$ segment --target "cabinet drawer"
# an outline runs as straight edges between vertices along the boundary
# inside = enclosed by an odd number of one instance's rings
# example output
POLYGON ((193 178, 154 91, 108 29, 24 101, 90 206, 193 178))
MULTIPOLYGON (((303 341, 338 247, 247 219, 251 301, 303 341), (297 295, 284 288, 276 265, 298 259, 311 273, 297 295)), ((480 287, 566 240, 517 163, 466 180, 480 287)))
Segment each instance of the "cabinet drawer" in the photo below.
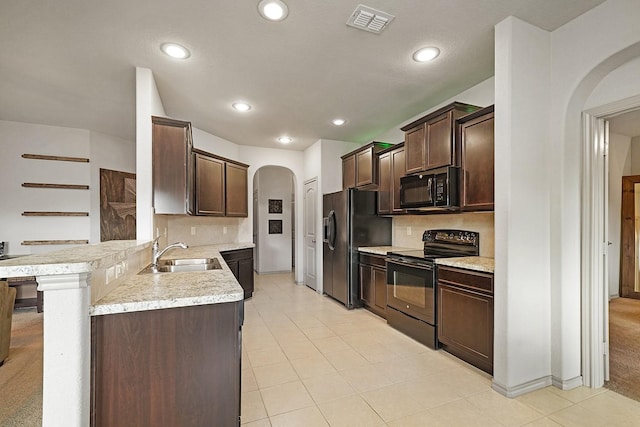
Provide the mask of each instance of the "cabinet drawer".
POLYGON ((438 266, 438 282, 440 282, 460 286, 474 290, 484 292, 493 295, 494 290, 493 285, 493 275, 491 274, 480 272, 474 272, 467 270, 449 267, 438 266))
POLYGON ((374 266, 377 266, 386 269, 386 264, 385 257, 381 256, 360 253, 359 262, 362 264, 366 264, 374 266))

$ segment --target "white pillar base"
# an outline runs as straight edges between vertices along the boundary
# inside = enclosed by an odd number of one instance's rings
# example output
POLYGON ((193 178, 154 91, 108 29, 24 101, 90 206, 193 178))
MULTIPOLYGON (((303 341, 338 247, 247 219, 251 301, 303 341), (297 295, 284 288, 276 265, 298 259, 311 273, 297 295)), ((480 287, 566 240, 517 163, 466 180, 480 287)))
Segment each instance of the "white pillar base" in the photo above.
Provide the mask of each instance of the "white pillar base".
POLYGON ((37 277, 38 290, 45 292, 43 363, 43 417, 42 426, 47 427, 86 427, 90 423, 90 318, 89 314, 90 292, 88 281, 89 273, 37 277))

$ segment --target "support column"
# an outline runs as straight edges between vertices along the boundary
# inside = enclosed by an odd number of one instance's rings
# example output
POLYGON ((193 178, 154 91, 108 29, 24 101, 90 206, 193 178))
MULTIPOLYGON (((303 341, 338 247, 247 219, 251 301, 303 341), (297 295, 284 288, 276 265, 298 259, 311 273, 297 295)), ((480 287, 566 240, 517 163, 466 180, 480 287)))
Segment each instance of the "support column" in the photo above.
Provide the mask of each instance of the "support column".
POLYGON ((44 315, 43 376, 43 427, 87 427, 90 422, 90 322, 89 310, 90 300, 89 273, 59 275, 37 277, 38 291, 43 291, 46 304, 44 315))

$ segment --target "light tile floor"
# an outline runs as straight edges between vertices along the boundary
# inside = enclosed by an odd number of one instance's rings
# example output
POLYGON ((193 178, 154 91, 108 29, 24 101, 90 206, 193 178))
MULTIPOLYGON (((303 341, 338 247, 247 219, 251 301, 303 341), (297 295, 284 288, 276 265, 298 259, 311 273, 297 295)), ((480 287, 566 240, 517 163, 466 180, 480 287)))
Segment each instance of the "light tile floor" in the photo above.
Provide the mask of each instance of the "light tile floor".
POLYGON ((314 426, 385 426, 392 427, 437 426, 640 426, 640 403, 605 389, 578 388, 570 391, 549 387, 510 400, 492 390, 490 377, 441 350, 431 350, 387 326, 384 320, 363 309, 350 310, 304 286, 295 286, 292 274, 257 275, 254 296, 245 302, 245 321, 243 329, 242 425, 254 427, 314 426))

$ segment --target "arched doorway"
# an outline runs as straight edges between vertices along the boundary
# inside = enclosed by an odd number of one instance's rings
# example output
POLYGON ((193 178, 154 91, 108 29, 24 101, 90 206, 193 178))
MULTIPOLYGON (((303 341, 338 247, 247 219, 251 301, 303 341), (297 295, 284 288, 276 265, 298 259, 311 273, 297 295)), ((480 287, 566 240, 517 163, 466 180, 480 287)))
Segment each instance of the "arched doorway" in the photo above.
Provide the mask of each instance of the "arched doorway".
POLYGON ((295 176, 290 169, 279 166, 262 166, 256 172, 253 178, 253 235, 255 247, 255 256, 254 263, 255 271, 259 274, 289 272, 294 271, 296 263, 295 250, 295 240, 296 236, 295 223, 296 202, 295 197, 295 176))

